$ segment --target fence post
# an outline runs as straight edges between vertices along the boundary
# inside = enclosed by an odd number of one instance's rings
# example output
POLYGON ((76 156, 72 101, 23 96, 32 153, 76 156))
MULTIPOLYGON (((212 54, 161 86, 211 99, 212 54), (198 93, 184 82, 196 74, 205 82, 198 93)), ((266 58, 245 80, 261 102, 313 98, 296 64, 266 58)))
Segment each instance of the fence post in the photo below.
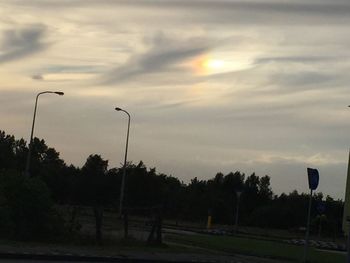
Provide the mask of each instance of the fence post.
POLYGON ((124 218, 124 238, 127 239, 128 235, 128 210, 126 209, 124 209, 124 214, 123 212, 124 218))

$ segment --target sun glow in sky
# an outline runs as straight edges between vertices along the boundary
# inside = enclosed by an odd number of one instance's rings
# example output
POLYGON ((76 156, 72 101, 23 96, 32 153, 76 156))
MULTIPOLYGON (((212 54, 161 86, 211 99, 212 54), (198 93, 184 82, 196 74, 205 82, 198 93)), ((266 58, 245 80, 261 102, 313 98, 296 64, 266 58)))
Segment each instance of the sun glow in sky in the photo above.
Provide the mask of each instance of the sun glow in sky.
POLYGON ((211 59, 207 59, 209 60, 204 61, 203 67, 205 67, 209 69, 210 70, 219 70, 224 68, 225 64, 223 60, 211 59))
POLYGON ((196 59, 192 62, 192 66, 196 74, 201 75, 210 75, 238 71, 245 70, 253 67, 253 58, 246 57, 242 56, 237 56, 236 58, 232 56, 225 56, 221 55, 215 56, 207 55, 196 59))

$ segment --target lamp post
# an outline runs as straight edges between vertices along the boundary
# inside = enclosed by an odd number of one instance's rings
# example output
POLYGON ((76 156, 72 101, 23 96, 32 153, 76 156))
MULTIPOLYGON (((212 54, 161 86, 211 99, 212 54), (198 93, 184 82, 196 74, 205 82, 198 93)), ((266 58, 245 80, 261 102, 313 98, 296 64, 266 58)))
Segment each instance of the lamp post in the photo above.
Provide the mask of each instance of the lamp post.
POLYGON ((130 115, 126 110, 116 107, 115 110, 117 111, 121 111, 127 114, 128 118, 128 123, 126 140, 126 144, 124 160, 123 172, 121 185, 120 196, 119 214, 121 217, 123 210, 123 206, 124 196, 125 186, 126 168, 127 162, 128 144, 129 138, 130 120, 130 115))
MULTIPOLYGON (((346 216, 346 222, 348 225, 347 242, 347 261, 345 262, 350 263, 350 217, 348 216, 346 216)), ((348 179, 349 181, 350 167, 350 156, 349 154, 348 173, 348 179)), ((346 205, 346 200, 345 202, 345 207, 346 205)), ((350 105, 347 106, 350 107, 350 105)), ((344 209, 345 211, 345 208, 344 209)))
POLYGON ((38 99, 40 95, 49 93, 54 94, 56 94, 62 96, 64 95, 64 93, 59 91, 53 92, 55 91, 45 91, 37 94, 35 104, 33 119, 32 124, 30 138, 29 144, 29 148, 26 163, 25 173, 28 177, 30 174, 29 170, 30 168, 31 154, 32 150, 33 136, 34 129, 36 116, 37 107, 38 99))
POLYGON ((242 193, 242 191, 241 190, 237 190, 236 193, 237 200, 236 204, 236 208, 235 223, 235 234, 237 234, 238 230, 238 223, 239 209, 240 197, 242 193))

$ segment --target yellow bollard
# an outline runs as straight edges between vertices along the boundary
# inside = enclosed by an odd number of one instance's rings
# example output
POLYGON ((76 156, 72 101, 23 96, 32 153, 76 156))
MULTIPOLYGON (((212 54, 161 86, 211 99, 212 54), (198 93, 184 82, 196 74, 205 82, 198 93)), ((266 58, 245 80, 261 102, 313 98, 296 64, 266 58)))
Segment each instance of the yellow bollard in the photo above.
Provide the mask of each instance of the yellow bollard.
POLYGON ((211 229, 212 218, 211 215, 208 215, 207 225, 207 229, 211 229))

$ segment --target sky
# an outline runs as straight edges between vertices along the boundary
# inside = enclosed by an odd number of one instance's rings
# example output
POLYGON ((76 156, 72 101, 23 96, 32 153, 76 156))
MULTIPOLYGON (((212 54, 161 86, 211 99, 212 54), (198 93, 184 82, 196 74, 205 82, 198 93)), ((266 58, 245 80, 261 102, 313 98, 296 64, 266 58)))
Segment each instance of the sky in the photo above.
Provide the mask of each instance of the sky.
POLYGON ((319 191, 337 198, 344 198, 350 136, 350 59, 350 2, 346 0, 287 0, 281 1, 191 0, 59 0, 0 0, 0 129, 19 138, 29 138, 36 93, 48 90, 65 92, 64 97, 51 94, 40 95, 34 136, 45 139, 48 145, 55 148, 66 163, 82 166, 89 154, 97 153, 109 161, 110 167, 120 166, 123 161, 128 116, 113 109, 120 106, 131 114, 131 123, 128 160, 136 163, 141 160, 149 167, 156 167, 157 171, 177 177, 187 183, 195 177, 201 180, 212 178, 218 172, 240 171, 248 175, 254 172, 259 176, 269 175, 274 192, 308 191, 306 167, 318 168, 320 175, 319 191))

